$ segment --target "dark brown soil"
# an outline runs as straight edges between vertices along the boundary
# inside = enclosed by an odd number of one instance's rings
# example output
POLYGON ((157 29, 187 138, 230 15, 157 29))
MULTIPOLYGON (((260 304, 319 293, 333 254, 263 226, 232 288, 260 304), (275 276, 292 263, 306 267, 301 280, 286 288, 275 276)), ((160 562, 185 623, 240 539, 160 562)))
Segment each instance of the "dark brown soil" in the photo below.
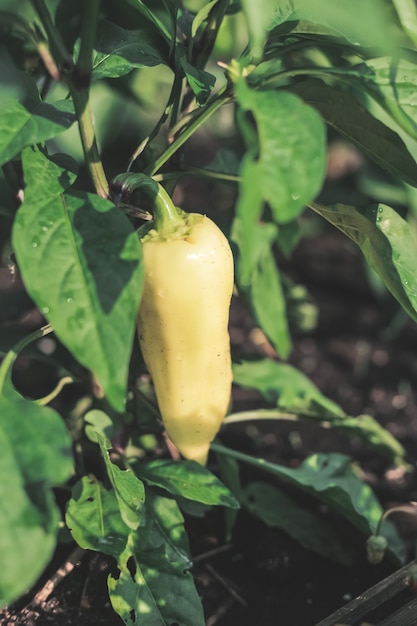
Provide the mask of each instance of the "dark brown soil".
MULTIPOLYGON (((348 414, 370 413, 400 440, 407 450, 409 461, 414 468, 417 457, 417 401, 414 382, 416 374, 417 327, 403 317, 397 306, 387 294, 380 295, 370 287, 360 254, 342 235, 324 228, 321 235, 303 239, 287 268, 295 281, 306 285, 320 312, 317 328, 307 334, 297 333, 290 361, 310 377, 323 392, 341 405, 348 414)), ((246 513, 241 513, 230 542, 224 541, 223 511, 213 511, 203 519, 187 518, 196 584, 202 599, 208 626, 313 626, 336 609, 393 571, 396 567, 387 563, 370 566, 363 557, 353 569, 345 568, 315 556, 303 549, 282 532, 267 528, 246 513)), ((0 613, 0 623, 4 625, 105 626, 123 624, 110 607, 106 589, 106 578, 113 565, 112 559, 86 552, 83 558, 41 607, 28 607, 35 592, 44 582, 14 606, 0 613)), ((257 430, 257 444, 268 459, 283 463, 292 463, 312 452, 342 451, 351 454, 361 462, 368 480, 384 505, 417 499, 416 474, 398 475, 359 444, 317 426, 269 423, 257 430)), ((231 336, 235 353, 268 352, 272 349, 267 342, 260 342, 249 317, 235 301, 232 311, 231 336)), ((250 450, 254 432, 240 426, 228 430, 224 437, 225 443, 250 450)), ((234 409, 239 410, 260 406, 257 394, 235 388, 234 393, 234 409)), ((60 546, 47 574, 51 575, 75 546, 60 546)), ((409 542, 416 528, 400 519, 401 530, 409 542)))

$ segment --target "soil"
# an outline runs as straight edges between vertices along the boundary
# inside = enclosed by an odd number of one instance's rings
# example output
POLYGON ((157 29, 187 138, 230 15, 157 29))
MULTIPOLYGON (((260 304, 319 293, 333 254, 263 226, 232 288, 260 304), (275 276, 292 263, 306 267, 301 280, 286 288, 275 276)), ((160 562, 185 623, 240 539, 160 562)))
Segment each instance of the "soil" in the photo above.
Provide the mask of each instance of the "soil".
MULTIPOLYGON (((256 451, 269 460, 294 465, 311 453, 336 451, 350 454, 361 463, 367 480, 384 506, 417 500, 416 466, 417 456, 417 398, 414 382, 416 374, 417 326, 404 317, 390 296, 373 287, 359 251, 341 234, 321 223, 319 234, 303 238, 290 260, 280 259, 280 263, 296 283, 305 285, 319 312, 317 325, 305 333, 294 328, 294 346, 289 361, 308 375, 324 394, 341 405, 349 415, 371 414, 405 446, 412 470, 407 474, 397 473, 355 440, 350 440, 318 426, 270 422, 255 428, 240 425, 229 428, 224 436, 224 443, 251 452, 256 438, 256 451)), ((284 533, 267 527, 245 512, 240 513, 231 540, 224 539, 223 511, 215 510, 202 519, 185 517, 194 563, 195 581, 204 606, 207 626, 313 626, 344 604, 395 570, 397 566, 384 562, 376 566, 368 564, 364 555, 353 568, 344 568, 304 550, 284 533)), ((115 565, 111 558, 87 552, 40 606, 30 605, 35 594, 70 555, 74 545, 59 545, 48 570, 33 590, 13 606, 0 612, 1 625, 38 626, 116 626, 123 623, 111 608, 106 589, 106 578, 115 565)), ((273 348, 255 328, 251 318, 235 299, 232 306, 231 339, 236 355, 259 353, 270 355, 273 348)), ((257 394, 235 387, 233 407, 235 411, 262 406, 263 402, 257 394)), ((407 542, 412 545, 416 523, 399 518, 398 525, 407 542)))

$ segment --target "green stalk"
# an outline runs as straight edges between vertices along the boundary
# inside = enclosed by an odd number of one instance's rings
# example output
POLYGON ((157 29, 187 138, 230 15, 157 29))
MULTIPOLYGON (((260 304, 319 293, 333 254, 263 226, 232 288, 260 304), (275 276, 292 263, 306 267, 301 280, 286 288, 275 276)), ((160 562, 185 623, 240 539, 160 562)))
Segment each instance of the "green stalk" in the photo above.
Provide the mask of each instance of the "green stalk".
POLYGON ((89 96, 89 91, 92 69, 92 54, 95 38, 100 4, 100 0, 89 0, 84 5, 84 11, 82 21, 80 51, 76 66, 67 51, 58 31, 55 26, 44 0, 31 0, 34 7, 41 21, 48 38, 54 57, 58 63, 66 72, 65 76, 73 101, 78 122, 80 137, 83 149, 86 165, 97 194, 104 198, 108 197, 108 184, 97 145, 89 96))
POLYGON ((33 332, 16 343, 10 351, 5 355, 0 367, 0 391, 2 390, 6 381, 10 380, 12 368, 20 352, 33 342, 53 332, 53 330, 50 324, 49 324, 33 332))
POLYGON ((87 167, 97 194, 101 197, 107 198, 109 193, 108 183, 101 160, 96 139, 93 120, 89 98, 89 89, 78 89, 70 80, 69 85, 70 91, 73 99, 76 116, 77 116, 80 136, 87 167))
POLYGON ((176 208, 167 192, 165 190, 160 184, 156 183, 158 187, 157 195, 153 197, 154 219, 153 221, 155 229, 162 238, 168 237, 184 224, 184 220, 176 208))
POLYGON ((47 35, 53 56, 59 65, 67 69, 73 67, 73 61, 66 48, 64 43, 51 18, 51 16, 44 0, 31 0, 33 6, 39 17, 47 35))
POLYGON ((78 120, 79 130, 82 145, 86 164, 97 194, 101 197, 107 198, 109 194, 109 187, 101 160, 96 138, 90 102, 90 85, 92 70, 92 56, 96 34, 100 4, 100 0, 89 0, 85 3, 81 29, 81 40, 79 56, 75 67, 69 78, 68 82, 78 120))
POLYGON ((203 125, 211 115, 215 113, 222 105, 232 100, 232 96, 228 95, 228 86, 225 86, 209 104, 200 112, 198 112, 190 123, 182 132, 155 161, 152 167, 146 168, 145 173, 151 176, 157 172, 177 151, 196 131, 199 127, 203 125))

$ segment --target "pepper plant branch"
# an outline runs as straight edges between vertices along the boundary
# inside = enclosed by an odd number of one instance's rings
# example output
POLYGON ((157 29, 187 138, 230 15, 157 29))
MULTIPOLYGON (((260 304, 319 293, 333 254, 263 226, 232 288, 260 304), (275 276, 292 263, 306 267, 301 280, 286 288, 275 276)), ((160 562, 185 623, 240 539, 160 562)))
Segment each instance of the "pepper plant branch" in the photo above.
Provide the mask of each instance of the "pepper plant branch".
POLYGON ((33 342, 53 332, 53 328, 49 323, 41 328, 31 333, 23 338, 13 346, 13 347, 3 358, 0 368, 0 391, 3 387, 5 382, 11 375, 11 371, 15 361, 19 354, 25 348, 33 342))
POLYGON ((0 24, 9 25, 17 31, 23 33, 36 48, 47 70, 54 80, 60 80, 60 73, 45 41, 44 42, 25 20, 19 16, 5 11, 0 11, 0 24))
POLYGON ((53 56, 58 65, 62 66, 65 69, 70 69, 73 65, 73 61, 71 56, 68 52, 62 39, 52 20, 51 16, 44 0, 31 0, 33 6, 41 22, 47 36, 53 56))
POLYGON ((96 192, 100 197, 107 198, 109 194, 109 186, 101 160, 96 138, 90 100, 90 85, 92 69, 92 56, 96 34, 97 24, 100 5, 100 0, 89 0, 84 6, 84 10, 82 18, 80 50, 76 65, 73 71, 69 76, 68 83, 73 100, 78 122, 80 137, 83 149, 86 165, 95 188, 96 192))
POLYGON ((92 58, 92 53, 95 35, 98 12, 100 4, 99 0, 91 0, 85 3, 81 29, 81 41, 79 58, 76 66, 67 51, 59 33, 54 24, 44 0, 31 0, 44 28, 56 61, 65 71, 65 78, 73 100, 86 165, 97 194, 103 198, 108 198, 108 184, 97 145, 89 96, 89 85, 91 76, 92 58))
POLYGON ((68 82, 74 105, 76 115, 78 120, 79 132, 87 168, 95 188, 96 192, 100 197, 107 198, 109 194, 109 188, 108 183, 101 160, 96 139, 93 120, 89 98, 89 89, 80 89, 76 87, 71 79, 68 82))
POLYGON ((184 176, 193 176, 197 178, 209 179, 213 179, 221 181, 234 183, 238 184, 241 180, 240 175, 228 174, 208 169, 188 166, 183 171, 162 173, 153 176, 153 179, 158 182, 164 182, 162 181, 177 179, 184 176))
POLYGON ((168 147, 155 161, 152 167, 146 168, 145 173, 150 176, 156 173, 177 151, 196 131, 199 127, 203 125, 207 120, 212 115, 225 104, 232 101, 232 97, 228 92, 229 85, 227 85, 218 92, 216 96, 202 111, 197 113, 189 124, 173 141, 168 147))
POLYGON ((181 92, 182 75, 177 74, 176 72, 167 104, 162 114, 149 135, 141 142, 132 155, 128 163, 127 172, 129 172, 134 162, 140 155, 146 147, 157 135, 162 126, 168 118, 172 110, 175 99, 179 97, 177 94, 181 92))
POLYGON ((92 69, 92 56, 95 42, 99 12, 101 1, 99 0, 89 0, 84 5, 82 22, 81 26, 80 47, 78 58, 76 62, 76 66, 78 70, 79 78, 84 78, 90 82, 92 69))
POLYGON ((219 0, 214 6, 209 13, 206 25, 200 38, 194 42, 192 53, 192 58, 191 63, 196 67, 200 69, 204 68, 212 52, 217 36, 228 6, 230 0, 219 0))

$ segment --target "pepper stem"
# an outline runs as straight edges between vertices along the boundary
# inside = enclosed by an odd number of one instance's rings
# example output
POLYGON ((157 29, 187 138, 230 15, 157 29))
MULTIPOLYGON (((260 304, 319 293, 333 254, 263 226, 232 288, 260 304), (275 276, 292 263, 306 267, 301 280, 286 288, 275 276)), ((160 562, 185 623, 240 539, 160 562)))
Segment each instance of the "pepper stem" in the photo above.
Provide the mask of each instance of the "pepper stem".
POLYGON ((168 237, 184 224, 183 212, 176 208, 171 198, 163 186, 158 183, 150 177, 142 173, 124 173, 116 176, 111 182, 112 193, 121 196, 122 201, 129 200, 134 191, 139 190, 148 198, 151 200, 153 212, 153 229, 163 238, 168 237))
POLYGON ((158 191, 154 199, 154 226, 159 235, 163 237, 167 237, 175 231, 178 227, 184 223, 184 220, 179 210, 175 206, 166 190, 160 184, 156 183, 158 186, 158 191))

